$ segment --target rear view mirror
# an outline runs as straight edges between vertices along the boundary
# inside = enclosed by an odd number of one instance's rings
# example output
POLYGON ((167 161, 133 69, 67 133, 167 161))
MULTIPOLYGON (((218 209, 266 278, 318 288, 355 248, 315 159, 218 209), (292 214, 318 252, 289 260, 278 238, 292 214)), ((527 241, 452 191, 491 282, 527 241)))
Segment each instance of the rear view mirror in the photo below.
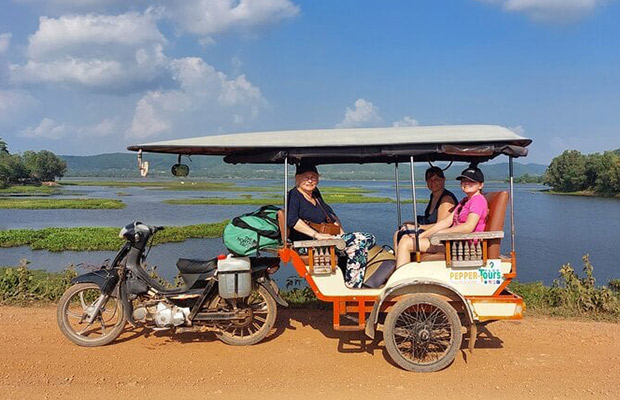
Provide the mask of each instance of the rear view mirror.
POLYGON ((179 177, 184 177, 188 176, 190 169, 188 165, 184 164, 177 163, 172 166, 171 171, 174 176, 179 177))

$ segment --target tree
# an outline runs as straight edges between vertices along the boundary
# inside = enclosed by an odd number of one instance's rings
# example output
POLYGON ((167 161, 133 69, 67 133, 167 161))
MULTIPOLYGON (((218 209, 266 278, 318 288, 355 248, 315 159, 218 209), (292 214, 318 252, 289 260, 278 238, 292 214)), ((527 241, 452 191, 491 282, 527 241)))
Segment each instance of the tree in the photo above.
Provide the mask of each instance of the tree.
POLYGON ((599 169, 595 181, 594 190, 599 193, 607 195, 612 195, 620 192, 620 157, 613 152, 608 151, 599 156, 599 169))
POLYGON ((598 153, 594 153, 586 156, 585 165, 585 185, 588 190, 596 190, 596 184, 597 178, 604 169, 604 164, 603 155, 598 153))
POLYGON ((23 163, 22 158, 18 155, 0 154, 0 178, 7 184, 11 184, 28 182, 30 179, 30 173, 23 163))
POLYGON ((8 149, 6 142, 3 141, 1 137, 0 138, 0 155, 4 154, 8 155, 9 154, 8 149))
POLYGON ((585 171, 586 157, 576 150, 568 150, 554 158, 546 171, 544 180, 545 184, 552 186, 556 190, 563 192, 569 192, 580 191, 586 189, 586 176, 585 171))
POLYGON ((41 181, 54 181, 56 177, 61 177, 65 174, 67 169, 66 162, 61 159, 51 152, 49 151, 43 150, 39 152, 29 151, 24 152, 23 156, 24 163, 31 176, 41 181))
POLYGON ((586 181, 585 170, 585 157, 579 151, 573 150, 569 150, 554 158, 545 173, 544 182, 551 186, 556 190, 565 192, 576 191, 584 189, 586 181))

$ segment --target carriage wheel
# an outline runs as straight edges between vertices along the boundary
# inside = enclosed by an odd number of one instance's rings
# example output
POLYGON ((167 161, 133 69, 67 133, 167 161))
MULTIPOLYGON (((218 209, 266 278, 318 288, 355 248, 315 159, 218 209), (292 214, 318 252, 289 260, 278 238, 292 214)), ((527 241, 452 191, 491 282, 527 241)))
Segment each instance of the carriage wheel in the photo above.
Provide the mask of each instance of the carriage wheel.
POLYGON ((420 372, 432 372, 443 369, 453 361, 462 341, 461 324, 456 310, 448 303, 431 294, 415 294, 395 304, 394 308, 387 314, 384 330, 384 338, 387 351, 395 363, 406 370, 420 372))

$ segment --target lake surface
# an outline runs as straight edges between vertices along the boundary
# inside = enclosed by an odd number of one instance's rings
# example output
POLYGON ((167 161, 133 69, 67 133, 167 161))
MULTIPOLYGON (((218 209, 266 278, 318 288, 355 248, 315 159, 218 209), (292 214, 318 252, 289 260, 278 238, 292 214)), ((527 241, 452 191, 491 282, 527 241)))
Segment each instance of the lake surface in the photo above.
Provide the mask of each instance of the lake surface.
MULTIPOLYGON (((620 238, 620 201, 616 199, 551 195, 539 192, 544 187, 536 185, 515 185, 515 217, 518 278, 521 282, 542 281, 549 285, 558 275, 558 269, 568 262, 580 273, 583 265, 580 258, 589 252, 598 284, 605 284, 611 279, 620 278, 620 267, 617 256, 620 238)), ((162 200, 186 198, 217 197, 237 197, 245 192, 171 191, 142 188, 84 187, 66 187, 85 198, 114 198, 122 200, 128 206, 121 210, 0 210, 0 229, 89 226, 114 226, 121 227, 135 220, 154 225, 184 225, 220 221, 256 209, 258 206, 184 206, 163 204, 162 200), (129 195, 119 197, 118 191, 129 195)), ((347 231, 359 230, 373 233, 381 244, 391 244, 392 235, 397 225, 396 204, 333 204, 347 231)), ((53 271, 61 270, 69 264, 82 263, 99 266, 103 260, 114 256, 114 252, 71 252, 53 253, 45 251, 33 251, 26 247, 0 249, 0 265, 16 265, 22 257, 32 262, 31 267, 53 271)), ((153 247, 148 259, 150 265, 156 265, 158 274, 171 279, 176 273, 175 263, 178 258, 211 258, 226 251, 220 239, 193 239, 182 243, 173 243, 153 247)), ((394 182, 350 181, 321 181, 321 186, 361 187, 377 191, 368 195, 395 198, 394 182)), ((246 186, 273 186, 276 193, 282 193, 277 181, 245 181, 236 183, 246 186)), ((510 219, 507 211, 502 253, 510 254, 510 219)), ((280 280, 296 273, 291 266, 285 266, 277 273, 280 280)), ((401 207, 403 220, 412 219, 412 204, 405 204, 401 207)), ((487 183, 485 191, 507 190, 507 184, 487 183)), ((404 183, 401 187, 401 199, 411 199, 411 186, 404 183)), ((418 198, 428 198, 428 189, 416 188, 418 198)), ((462 194, 458 185, 447 185, 460 198, 462 194)), ((425 204, 419 204, 418 214, 423 212, 425 204)))

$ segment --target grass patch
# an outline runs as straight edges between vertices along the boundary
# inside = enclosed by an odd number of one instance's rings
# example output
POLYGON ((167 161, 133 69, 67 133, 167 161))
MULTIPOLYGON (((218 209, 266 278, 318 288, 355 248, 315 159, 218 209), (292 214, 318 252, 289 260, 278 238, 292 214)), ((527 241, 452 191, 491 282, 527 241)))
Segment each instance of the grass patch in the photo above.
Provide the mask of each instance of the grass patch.
MULTIPOLYGON (((254 197, 251 195, 245 195, 240 198, 234 198, 214 197, 194 199, 178 199, 164 200, 163 202, 167 204, 178 205, 261 205, 270 204, 282 206, 282 197, 254 197)), ((333 193, 331 194, 323 194, 323 198, 327 204, 353 204, 376 203, 395 203, 394 199, 383 197, 379 197, 367 196, 359 194, 339 194, 333 193)), ((428 199, 420 199, 416 203, 428 203, 428 199)), ((401 201, 401 204, 411 203, 411 199, 407 201, 401 201)))
POLYGON ((527 306, 527 311, 534 314, 572 318, 582 318, 620 322, 620 279, 610 281, 609 286, 596 286, 593 274, 593 267, 589 260, 589 256, 585 255, 582 259, 584 264, 583 269, 585 276, 580 278, 570 264, 563 265, 559 271, 560 275, 559 279, 555 280, 552 286, 545 286, 541 282, 527 283, 512 282, 509 287, 516 293, 522 296, 527 306))
POLYGON ((4 199, 0 198, 0 209, 121 209, 125 207, 125 205, 122 201, 109 199, 4 199))
POLYGON ((4 195, 15 196, 49 196, 54 194, 58 194, 61 190, 56 187, 54 187, 39 185, 41 186, 27 185, 16 185, 1 189, 0 190, 0 196, 4 195))
MULTIPOLYGON (((111 227, 77 227, 75 228, 48 228, 35 230, 29 229, 16 229, 0 231, 0 247, 30 246, 34 250, 63 251, 93 251, 116 250, 123 244, 124 240, 118 237, 119 228, 111 227)), ((216 223, 166 227, 164 231, 158 232, 153 242, 153 246, 164 243, 185 241, 190 238, 212 238, 221 237, 224 228, 228 220, 216 223)))
MULTIPOLYGON (((246 192, 250 193, 255 192, 265 193, 266 192, 278 195, 283 192, 283 188, 279 186, 262 186, 258 187, 250 186, 240 186, 234 183, 222 182, 210 182, 185 180, 183 181, 86 181, 63 181, 61 185, 72 186, 92 186, 115 187, 123 188, 130 187, 141 187, 161 190, 182 191, 212 191, 235 192, 246 192)), ((357 195, 372 193, 376 191, 359 187, 343 187, 329 186, 320 189, 323 195, 343 195, 348 194, 352 195, 359 194, 357 195)))
POLYGON ((140 187, 161 190, 184 191, 218 191, 235 192, 239 191, 258 192, 278 191, 278 187, 248 187, 238 186, 234 183, 194 181, 185 180, 183 181, 63 181, 61 185, 72 186, 91 186, 114 187, 122 188, 131 187, 140 187))
POLYGON ((590 191, 565 192, 556 191, 549 189, 544 189, 539 192, 553 195, 566 196, 594 197, 599 197, 616 198, 620 199, 620 194, 613 194, 601 193, 590 191))

